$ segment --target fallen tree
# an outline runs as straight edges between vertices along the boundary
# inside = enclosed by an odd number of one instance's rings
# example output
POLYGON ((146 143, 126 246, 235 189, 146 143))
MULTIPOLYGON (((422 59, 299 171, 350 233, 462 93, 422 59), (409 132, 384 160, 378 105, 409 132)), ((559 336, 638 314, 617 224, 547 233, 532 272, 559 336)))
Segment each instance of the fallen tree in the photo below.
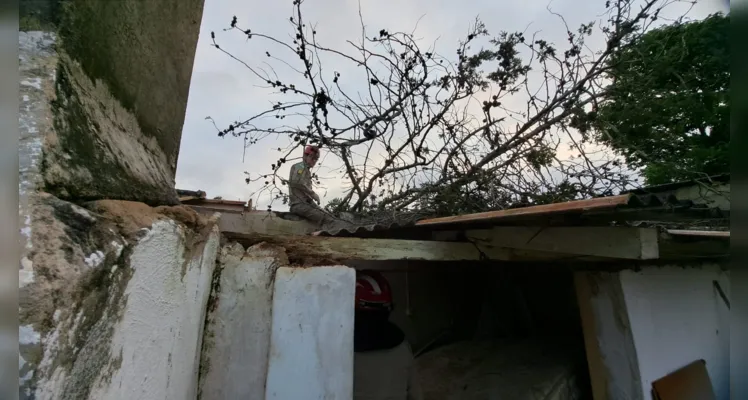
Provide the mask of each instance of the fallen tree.
POLYGON ((265 172, 247 175, 247 183, 260 182, 263 193, 285 201, 285 165, 301 153, 300 148, 307 144, 318 144, 339 161, 338 173, 345 186, 345 194, 330 205, 330 209, 358 212, 384 209, 397 212, 421 208, 439 214, 440 210, 467 211, 572 199, 612 193, 631 186, 636 179, 622 161, 609 152, 593 147, 570 126, 588 114, 607 94, 606 79, 614 55, 652 29, 663 9, 678 1, 662 0, 607 0, 604 21, 583 24, 576 29, 568 26, 562 16, 554 13, 566 28, 567 44, 562 48, 529 32, 502 32, 493 37, 478 19, 456 47, 456 59, 439 55, 433 46, 426 47, 412 33, 382 29, 372 35, 361 20, 361 41, 348 41, 350 52, 331 48, 318 40, 317 28, 305 19, 302 1, 296 0, 289 20, 293 35, 287 40, 257 32, 234 17, 227 31, 246 36, 250 44, 258 40, 273 46, 265 52, 268 62, 258 66, 247 63, 222 47, 212 32, 213 47, 246 66, 250 74, 280 99, 268 108, 219 130, 218 136, 242 137, 247 147, 260 145, 273 136, 280 156, 265 172), (605 42, 599 50, 590 49, 585 41, 595 34, 601 35, 605 42), (335 69, 343 65, 355 65, 357 73, 348 78, 335 69), (278 75, 272 65, 282 65, 289 75, 278 75), (567 157, 560 155, 563 146, 569 146, 567 157))

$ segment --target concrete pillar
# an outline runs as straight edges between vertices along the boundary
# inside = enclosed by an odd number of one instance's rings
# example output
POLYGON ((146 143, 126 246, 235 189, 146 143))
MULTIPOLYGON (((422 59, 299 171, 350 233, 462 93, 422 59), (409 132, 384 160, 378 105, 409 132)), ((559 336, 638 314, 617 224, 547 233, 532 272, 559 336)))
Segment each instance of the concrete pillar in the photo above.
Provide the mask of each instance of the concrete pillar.
POLYGON ((353 336, 355 281, 355 270, 344 266, 297 268, 284 267, 277 269, 274 291, 271 341, 265 399, 301 400, 306 399, 329 399, 350 400, 353 393, 353 336))
POLYGON ((209 306, 201 365, 200 400, 240 399, 264 399, 266 381, 270 340, 274 274, 280 259, 286 258, 281 249, 264 248, 259 246, 250 247, 247 251, 238 243, 232 243, 223 248, 220 260, 221 272, 209 306))

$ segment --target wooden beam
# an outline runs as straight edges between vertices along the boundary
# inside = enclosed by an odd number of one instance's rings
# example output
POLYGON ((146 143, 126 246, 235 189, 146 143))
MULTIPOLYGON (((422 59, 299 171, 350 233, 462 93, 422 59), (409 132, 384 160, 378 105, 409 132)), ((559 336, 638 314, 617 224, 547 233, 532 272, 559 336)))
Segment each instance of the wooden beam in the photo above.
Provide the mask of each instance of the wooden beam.
POLYGON ((585 256, 602 257, 617 259, 631 259, 642 260, 655 259, 659 258, 658 231, 654 228, 614 227, 510 227, 506 226, 482 230, 473 230, 465 232, 468 240, 473 241, 481 247, 486 246, 527 251, 535 251, 585 256))
POLYGON ((667 232, 669 235, 676 236, 701 237, 699 238, 715 238, 728 239, 729 241, 730 235, 730 231, 714 231, 692 230, 686 230, 668 229, 667 232))
POLYGON ((587 273, 581 272, 575 272, 574 277, 576 294, 582 327, 591 387, 594 400, 608 400, 607 396, 609 384, 608 374, 598 342, 598 332, 593 305, 591 300, 593 296, 592 290, 587 273))
POLYGON ((488 248, 482 251, 477 248, 474 244, 465 242, 451 242, 387 239, 335 237, 301 236, 285 236, 258 234, 254 233, 248 234, 224 233, 229 239, 237 241, 245 245, 252 245, 263 242, 284 247, 290 259, 302 259, 320 261, 368 260, 377 261, 405 260, 448 261, 476 260, 487 259, 505 259, 509 257, 503 249, 488 248))
POLYGON ((642 392, 640 369, 628 312, 628 306, 625 299, 619 273, 582 271, 575 271, 574 280, 581 320, 593 396, 593 400, 642 400, 646 398, 642 392))
POLYGON ((633 196, 632 194, 625 194, 621 195, 557 203, 493 211, 421 220, 416 223, 417 226, 458 224, 467 222, 476 221, 484 222, 502 219, 507 219, 520 216, 537 215, 550 215, 568 212, 578 212, 596 210, 609 210, 621 206, 627 205, 633 196))

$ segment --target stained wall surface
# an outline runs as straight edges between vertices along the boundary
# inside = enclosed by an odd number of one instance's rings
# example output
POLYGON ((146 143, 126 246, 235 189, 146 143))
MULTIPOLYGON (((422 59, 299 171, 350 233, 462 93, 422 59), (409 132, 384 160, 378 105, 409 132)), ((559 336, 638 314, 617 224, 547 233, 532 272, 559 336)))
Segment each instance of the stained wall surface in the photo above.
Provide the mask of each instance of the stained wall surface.
POLYGON ((209 307, 202 353, 200 381, 200 399, 264 399, 270 341, 274 276, 279 264, 278 258, 284 257, 281 251, 256 247, 246 250, 236 242, 222 247, 219 265, 219 276, 214 287, 209 307))
POLYGON ((27 255, 19 291, 19 393, 22 399, 131 399, 154 393, 165 399, 194 398, 196 394, 199 359, 206 309, 219 243, 219 234, 215 219, 206 219, 184 207, 153 208, 141 203, 108 200, 86 204, 85 208, 44 193, 35 193, 30 204, 32 250, 27 255))
POLYGON ((63 200, 73 201, 111 199, 140 201, 152 205, 177 205, 174 180, 196 46, 202 16, 203 0, 110 1, 102 0, 43 0, 35 3, 24 1, 22 27, 38 27, 46 32, 26 32, 21 35, 21 70, 27 83, 22 85, 21 129, 34 129, 39 143, 27 140, 20 145, 30 154, 40 154, 41 161, 32 164, 41 175, 44 190, 63 200), (33 52, 24 49, 32 36, 41 36, 55 45, 42 51, 40 44, 35 44, 36 58, 27 56, 33 52), (26 86, 41 91, 27 93, 23 91, 26 86), (50 10, 55 10, 56 17, 49 21, 50 10))

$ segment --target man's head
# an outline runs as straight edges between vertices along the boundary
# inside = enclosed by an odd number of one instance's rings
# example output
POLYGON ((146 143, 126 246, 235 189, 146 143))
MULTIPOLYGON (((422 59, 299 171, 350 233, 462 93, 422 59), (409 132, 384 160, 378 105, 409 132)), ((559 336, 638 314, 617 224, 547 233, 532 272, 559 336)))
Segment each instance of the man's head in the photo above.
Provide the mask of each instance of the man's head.
POLYGON ((305 164, 311 167, 314 167, 318 160, 320 155, 320 151, 318 147, 311 145, 307 145, 304 149, 303 162, 304 160, 305 164))
POLYGON ((388 317, 393 308, 392 292, 389 284, 382 274, 375 271, 357 271, 355 295, 355 309, 357 313, 373 314, 377 314, 384 317, 388 317))

